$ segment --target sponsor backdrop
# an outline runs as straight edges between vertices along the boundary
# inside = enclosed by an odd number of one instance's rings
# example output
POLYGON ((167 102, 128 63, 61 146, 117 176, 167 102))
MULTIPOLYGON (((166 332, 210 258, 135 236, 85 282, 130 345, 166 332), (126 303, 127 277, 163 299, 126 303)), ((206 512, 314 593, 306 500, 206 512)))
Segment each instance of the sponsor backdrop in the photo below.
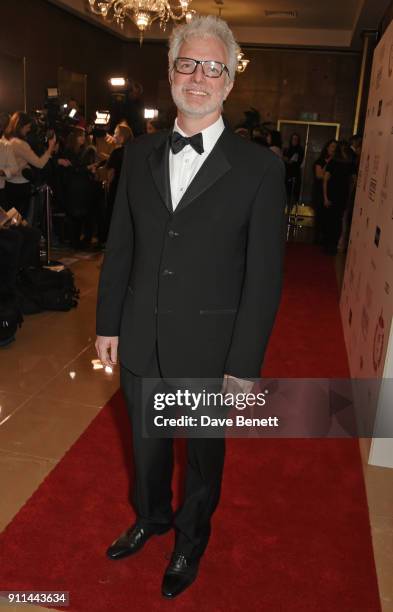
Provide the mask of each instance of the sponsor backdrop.
MULTIPOLYGON (((351 233, 340 305, 352 378, 372 378, 393 377, 392 360, 393 342, 389 340, 392 330, 393 294, 393 21, 375 49, 362 152, 351 233)), ((373 439, 369 463, 393 467, 393 439, 373 439)), ((380 401, 378 408, 380 418, 387 417, 380 412, 385 410, 380 401)), ((375 401, 371 391, 369 401, 375 401)))

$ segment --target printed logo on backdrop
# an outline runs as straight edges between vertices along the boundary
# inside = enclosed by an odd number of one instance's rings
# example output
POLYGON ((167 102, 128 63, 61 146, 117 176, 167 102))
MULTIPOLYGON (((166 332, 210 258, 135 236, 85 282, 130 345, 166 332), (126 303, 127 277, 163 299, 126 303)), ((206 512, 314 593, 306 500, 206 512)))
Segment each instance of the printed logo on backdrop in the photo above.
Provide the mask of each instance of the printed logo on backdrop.
MULTIPOLYGON (((383 74, 383 66, 381 66, 378 70, 376 78, 376 90, 378 90, 380 88, 382 80, 383 74)), ((373 109, 373 115, 374 113, 374 107, 373 109)))
POLYGON ((369 328, 369 313, 371 310, 373 299, 373 291, 369 283, 367 283, 365 293, 365 303, 362 310, 361 319, 361 330, 364 341, 366 341, 368 336, 369 328))
POLYGON ((390 293, 390 284, 386 281, 384 287, 385 292, 389 297, 390 293))
POLYGON ((377 181, 375 177, 372 177, 370 180, 369 191, 369 200, 373 202, 375 202, 377 187, 377 181))
POLYGON ((392 260, 393 260, 393 251, 390 247, 390 246, 388 247, 386 252, 388 257, 392 260))
POLYGON ((393 71, 393 42, 390 47, 389 57, 388 68, 388 74, 389 78, 392 77, 393 71))
POLYGON ((385 325, 382 310, 377 321, 375 330, 373 346, 373 363, 374 371, 377 372, 381 364, 382 357, 383 353, 385 336, 385 325))
POLYGON ((374 260, 372 258, 370 264, 371 265, 371 269, 375 272, 376 272, 376 264, 374 260))
POLYGON ((351 307, 349 310, 348 322, 350 327, 351 327, 352 323, 353 313, 351 307))
POLYGON ((381 194, 380 205, 384 204, 387 199, 388 201, 389 195, 388 191, 389 189, 389 160, 386 165, 384 174, 383 185, 381 190, 381 194))
POLYGON ((367 155, 364 173, 363 184, 363 190, 365 193, 368 180, 369 171, 370 163, 370 154, 368 153, 367 155))
POLYGON ((360 367, 360 370, 363 370, 364 364, 364 362, 363 355, 360 355, 359 363, 360 367))
POLYGON ((361 317, 361 330, 364 341, 368 340, 367 339, 369 328, 369 315, 367 311, 365 306, 363 306, 361 317))
MULTIPOLYGON (((384 100, 380 100, 378 104, 378 107, 377 116, 380 117, 382 113, 383 101, 384 100)), ((380 132, 380 135, 382 135, 382 132, 380 132)))
POLYGON ((377 226, 376 229, 375 234, 374 243, 377 247, 378 249, 379 245, 381 236, 381 228, 377 226))

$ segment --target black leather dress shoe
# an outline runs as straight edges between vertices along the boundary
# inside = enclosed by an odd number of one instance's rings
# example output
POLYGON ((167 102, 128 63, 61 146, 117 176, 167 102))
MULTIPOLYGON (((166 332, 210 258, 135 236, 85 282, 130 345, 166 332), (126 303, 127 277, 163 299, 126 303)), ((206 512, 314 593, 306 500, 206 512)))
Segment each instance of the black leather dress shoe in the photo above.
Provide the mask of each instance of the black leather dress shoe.
POLYGON ((117 560, 136 553, 142 548, 148 539, 154 535, 160 535, 166 533, 172 527, 169 526, 156 531, 149 530, 136 524, 120 535, 118 539, 113 542, 111 546, 107 550, 107 556, 111 559, 117 560))
POLYGON ((199 565, 199 559, 192 561, 183 554, 179 552, 174 552, 171 557, 171 560, 165 572, 162 584, 162 595, 167 598, 173 598, 181 593, 193 583, 197 576, 199 565))

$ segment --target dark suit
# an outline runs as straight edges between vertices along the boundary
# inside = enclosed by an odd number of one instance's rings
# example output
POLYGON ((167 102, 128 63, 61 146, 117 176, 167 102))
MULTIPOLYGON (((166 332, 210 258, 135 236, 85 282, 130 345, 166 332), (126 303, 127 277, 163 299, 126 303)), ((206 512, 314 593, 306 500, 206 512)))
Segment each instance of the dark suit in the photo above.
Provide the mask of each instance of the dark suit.
MULTIPOLYGON (((139 377, 201 377, 220 378, 225 373, 241 378, 258 377, 279 302, 281 287, 284 238, 285 172, 283 163, 269 150, 245 141, 226 128, 173 213, 170 194, 168 132, 140 138, 127 146, 100 280, 97 311, 97 335, 120 336, 119 356, 122 367, 122 383, 132 420, 137 473, 134 500, 140 520, 157 524, 171 521, 170 496, 171 440, 141 439, 136 399, 139 377)), ((177 548, 192 556, 199 556, 205 548, 210 530, 210 518, 218 501, 224 454, 224 439, 199 440, 188 440, 188 460, 185 501, 176 518, 177 548)))

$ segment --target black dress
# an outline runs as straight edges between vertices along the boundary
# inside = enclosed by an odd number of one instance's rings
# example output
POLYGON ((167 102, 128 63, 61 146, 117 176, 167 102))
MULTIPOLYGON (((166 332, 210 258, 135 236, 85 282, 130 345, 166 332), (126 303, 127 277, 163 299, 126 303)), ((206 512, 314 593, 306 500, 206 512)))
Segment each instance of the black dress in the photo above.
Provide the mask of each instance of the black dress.
POLYGON ((96 155, 93 146, 78 153, 66 149, 63 157, 71 161, 71 166, 63 169, 64 201, 65 210, 71 221, 72 232, 71 241, 74 248, 80 248, 80 237, 82 230, 84 234, 84 242, 89 243, 92 237, 94 220, 94 211, 97 195, 97 184, 88 168, 90 164, 94 163, 96 155))
POLYGON ((322 170, 325 170, 329 159, 320 156, 314 163, 313 168, 313 173, 314 179, 313 184, 312 201, 314 212, 315 241, 319 245, 322 241, 322 220, 324 203, 323 186, 323 179, 316 176, 316 167, 320 166, 322 170))
POLYGON ((342 221, 345 209, 348 203, 350 193, 351 181, 352 176, 356 173, 356 168, 351 160, 332 159, 326 166, 325 171, 330 174, 330 178, 328 182, 327 191, 328 198, 331 204, 328 208, 324 206, 323 213, 323 242, 326 249, 329 253, 334 254, 337 252, 337 247, 342 228, 342 221))

